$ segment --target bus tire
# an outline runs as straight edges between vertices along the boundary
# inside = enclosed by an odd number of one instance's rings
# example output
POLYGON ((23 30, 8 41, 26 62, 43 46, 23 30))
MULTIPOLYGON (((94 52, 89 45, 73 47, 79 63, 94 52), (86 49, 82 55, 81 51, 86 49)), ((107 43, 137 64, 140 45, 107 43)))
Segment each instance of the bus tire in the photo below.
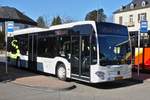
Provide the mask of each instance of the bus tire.
POLYGON ((61 80, 66 81, 66 69, 64 64, 63 63, 59 63, 61 64, 58 64, 57 69, 57 77, 61 80))

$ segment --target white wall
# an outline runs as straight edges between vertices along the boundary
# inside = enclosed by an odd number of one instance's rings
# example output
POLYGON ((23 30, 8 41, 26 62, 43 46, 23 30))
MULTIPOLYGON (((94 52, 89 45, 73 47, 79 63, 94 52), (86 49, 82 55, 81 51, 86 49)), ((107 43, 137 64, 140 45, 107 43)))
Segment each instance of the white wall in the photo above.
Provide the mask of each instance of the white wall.
POLYGON ((147 20, 149 21, 148 24, 148 28, 150 31, 150 8, 143 8, 145 9, 132 10, 132 11, 117 13, 118 14, 114 14, 113 18, 113 22, 119 24, 119 17, 122 16, 123 18, 123 25, 126 25, 129 21, 129 16, 132 15, 133 15, 133 20, 134 18, 133 22, 134 20, 134 27, 128 27, 128 30, 131 31, 137 31, 140 27, 140 23, 138 21, 138 14, 145 13, 147 13, 147 20))

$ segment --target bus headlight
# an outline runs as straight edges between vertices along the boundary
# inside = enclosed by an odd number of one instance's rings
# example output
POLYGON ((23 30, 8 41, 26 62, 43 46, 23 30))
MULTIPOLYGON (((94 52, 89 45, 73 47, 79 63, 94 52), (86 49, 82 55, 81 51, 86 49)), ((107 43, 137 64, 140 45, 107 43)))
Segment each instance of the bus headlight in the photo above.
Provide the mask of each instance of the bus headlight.
POLYGON ((97 71, 95 74, 100 78, 103 80, 104 80, 104 77, 105 73, 100 71, 97 71))

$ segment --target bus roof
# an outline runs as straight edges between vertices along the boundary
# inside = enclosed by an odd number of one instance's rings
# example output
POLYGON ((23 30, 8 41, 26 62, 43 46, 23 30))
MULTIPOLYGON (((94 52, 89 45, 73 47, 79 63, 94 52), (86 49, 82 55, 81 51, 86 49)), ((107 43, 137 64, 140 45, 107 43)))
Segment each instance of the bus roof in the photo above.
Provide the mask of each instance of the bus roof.
POLYGON ((13 35, 10 36, 17 35, 26 34, 40 32, 48 30, 44 28, 34 27, 30 27, 32 28, 20 29, 22 30, 17 30, 12 33, 13 35))
POLYGON ((39 32, 43 32, 53 30, 61 29, 70 28, 76 25, 92 24, 95 24, 95 21, 81 21, 79 22, 75 22, 64 24, 59 25, 51 26, 48 28, 42 28, 36 27, 23 29, 14 31, 12 34, 14 34, 11 36, 16 35, 27 34, 39 32))
MULTIPOLYGON (((79 25, 89 24, 93 25, 93 27, 95 31, 97 31, 96 28, 97 27, 94 27, 96 25, 95 21, 78 21, 80 22, 75 22, 64 24, 59 25, 51 26, 48 28, 43 28, 35 27, 23 29, 15 31, 11 34, 11 36, 18 35, 27 34, 41 32, 46 32, 47 31, 61 29, 70 28, 74 26, 79 25)), ((114 24, 114 23, 100 22, 102 25, 103 27, 103 24, 107 24, 112 25, 122 26, 123 25, 114 24)))
POLYGON ((89 24, 95 24, 95 21, 78 21, 80 22, 76 22, 64 24, 53 26, 52 26, 49 28, 50 30, 63 29, 72 27, 76 25, 80 25, 89 24))

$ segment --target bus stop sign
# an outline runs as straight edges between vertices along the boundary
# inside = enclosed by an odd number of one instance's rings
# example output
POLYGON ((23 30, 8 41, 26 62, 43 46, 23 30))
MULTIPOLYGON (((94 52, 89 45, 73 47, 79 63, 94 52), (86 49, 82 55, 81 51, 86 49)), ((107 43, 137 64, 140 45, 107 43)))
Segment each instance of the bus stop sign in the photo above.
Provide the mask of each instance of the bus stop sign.
POLYGON ((145 21, 141 21, 140 24, 140 33, 147 33, 148 31, 148 21, 144 20, 145 21))
POLYGON ((7 33, 12 33, 14 30, 14 22, 13 21, 9 21, 8 23, 7 21, 7 33))

